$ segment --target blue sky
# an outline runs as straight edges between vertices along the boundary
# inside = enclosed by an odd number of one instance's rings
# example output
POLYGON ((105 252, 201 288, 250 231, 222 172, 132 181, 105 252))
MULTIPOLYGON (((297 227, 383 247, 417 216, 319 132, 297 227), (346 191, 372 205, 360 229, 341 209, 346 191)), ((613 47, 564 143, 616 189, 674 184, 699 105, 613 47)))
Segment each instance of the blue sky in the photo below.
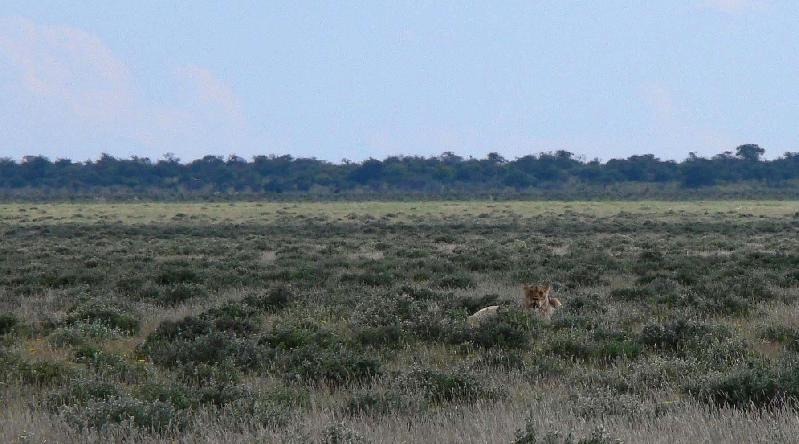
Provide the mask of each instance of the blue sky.
POLYGON ((708 156, 745 143, 760 143, 771 157, 799 149, 799 2, 791 0, 661 0, 428 2, 124 1, 88 1, 4 0, 0 6, 0 156, 19 158, 30 153, 84 161, 105 152, 124 157, 136 154, 156 159, 168 151, 187 161, 208 154, 291 154, 335 161, 402 154, 434 155, 446 151, 479 157, 496 150, 509 158, 562 148, 591 158, 607 159, 651 152, 663 158, 683 159, 690 150, 708 156))

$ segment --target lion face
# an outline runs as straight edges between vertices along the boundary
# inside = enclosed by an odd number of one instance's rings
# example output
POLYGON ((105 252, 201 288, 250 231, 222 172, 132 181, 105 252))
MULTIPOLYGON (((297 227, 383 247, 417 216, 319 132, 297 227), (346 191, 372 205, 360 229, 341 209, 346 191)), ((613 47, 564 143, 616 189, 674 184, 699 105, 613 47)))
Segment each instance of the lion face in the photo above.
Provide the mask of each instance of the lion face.
POLYGON ((541 308, 549 306, 549 298, 551 291, 551 286, 535 285, 528 285, 523 285, 524 297, 523 304, 525 308, 541 308))

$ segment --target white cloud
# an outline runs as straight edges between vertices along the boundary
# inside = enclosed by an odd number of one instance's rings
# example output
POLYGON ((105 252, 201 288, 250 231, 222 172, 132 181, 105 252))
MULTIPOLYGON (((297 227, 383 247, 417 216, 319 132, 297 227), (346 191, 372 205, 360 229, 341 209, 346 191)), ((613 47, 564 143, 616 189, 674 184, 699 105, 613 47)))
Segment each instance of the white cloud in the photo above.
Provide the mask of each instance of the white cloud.
MULTIPOLYGON (((16 134, 17 143, 42 139, 37 132, 44 132, 54 124, 66 127, 59 130, 74 136, 74 141, 80 143, 82 139, 99 141, 127 140, 133 145, 141 144, 150 155, 169 151, 190 156, 196 155, 197 150, 233 152, 244 139, 246 120, 241 101, 230 86, 207 69, 196 65, 164 68, 169 74, 163 80, 181 93, 180 99, 169 103, 163 98, 151 99, 127 64, 121 59, 98 37, 76 27, 39 24, 26 18, 0 18, 0 68, 7 71, 2 77, 8 84, 0 86, 0 113, 29 113, 23 116, 9 116, 20 120, 27 119, 29 134, 16 134)), ((37 150, 42 148, 32 146, 25 148, 37 150)), ((5 142, 0 140, 1 151, 5 142)))
POLYGON ((761 10, 769 5, 769 0, 703 0, 700 4, 701 7, 712 9, 729 14, 739 14, 756 10, 761 10))
POLYGON ((65 107, 80 118, 92 121, 107 121, 119 116, 119 112, 131 108, 133 96, 132 83, 126 66, 97 38, 79 29, 65 26, 40 26, 28 20, 17 18, 0 20, 0 53, 18 72, 19 86, 32 96, 49 99, 65 107))
POLYGON ((230 118, 236 122, 243 124, 244 115, 242 104, 240 100, 229 85, 217 78, 208 70, 202 67, 194 65, 187 65, 177 69, 179 76, 187 81, 190 87, 192 95, 196 97, 204 104, 214 107, 218 107, 230 118))

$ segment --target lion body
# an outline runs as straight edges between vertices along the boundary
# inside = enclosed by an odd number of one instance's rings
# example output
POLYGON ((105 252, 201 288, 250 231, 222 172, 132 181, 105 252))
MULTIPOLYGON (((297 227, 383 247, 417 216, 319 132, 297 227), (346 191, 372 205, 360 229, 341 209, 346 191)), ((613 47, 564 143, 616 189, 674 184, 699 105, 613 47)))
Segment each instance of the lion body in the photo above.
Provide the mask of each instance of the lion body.
POLYGON ((487 320, 496 317, 498 313, 499 306, 495 306, 497 305, 483 308, 478 311, 467 318, 467 324, 471 327, 476 327, 487 320))

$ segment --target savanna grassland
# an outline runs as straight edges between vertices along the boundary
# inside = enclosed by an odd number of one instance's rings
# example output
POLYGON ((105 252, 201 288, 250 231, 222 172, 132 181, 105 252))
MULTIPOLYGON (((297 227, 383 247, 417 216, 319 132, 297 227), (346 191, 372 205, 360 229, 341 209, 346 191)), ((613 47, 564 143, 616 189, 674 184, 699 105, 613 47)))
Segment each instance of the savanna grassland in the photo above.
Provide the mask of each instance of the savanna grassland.
POLYGON ((540 443, 687 442, 789 442, 799 437, 799 203, 786 201, 717 202, 538 202, 1 204, 0 213, 0 442, 409 442, 540 443), (549 321, 521 309, 521 283, 551 282, 563 306, 549 321), (475 328, 467 328, 466 317, 487 305, 501 305, 498 317, 475 328))

